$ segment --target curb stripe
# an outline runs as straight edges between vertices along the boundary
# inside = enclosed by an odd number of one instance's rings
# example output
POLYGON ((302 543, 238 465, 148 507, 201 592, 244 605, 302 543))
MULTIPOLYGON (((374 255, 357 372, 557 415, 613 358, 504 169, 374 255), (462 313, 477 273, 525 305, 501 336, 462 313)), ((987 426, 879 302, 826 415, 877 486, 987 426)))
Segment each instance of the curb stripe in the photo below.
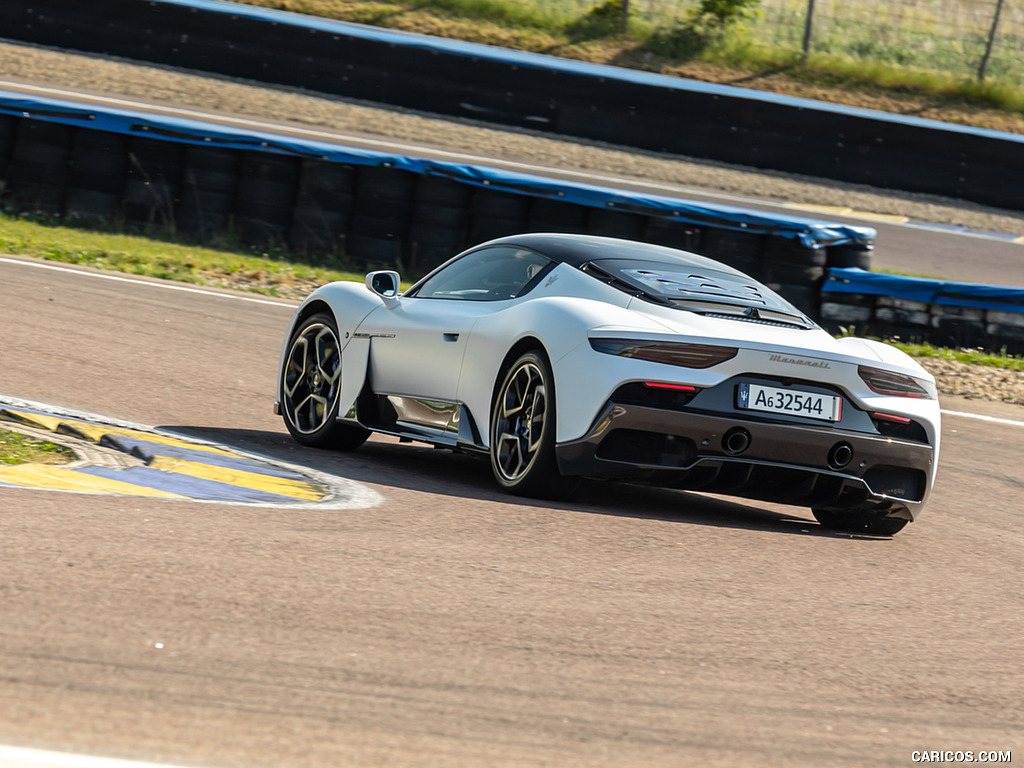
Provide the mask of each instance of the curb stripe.
POLYGON ((319 500, 324 495, 317 487, 307 482, 272 477, 245 471, 215 466, 186 460, 157 456, 148 464, 152 468, 165 470, 192 477, 212 480, 230 485, 243 487, 300 500, 312 501, 319 500))
POLYGON ((65 435, 140 459, 146 465, 123 468, 96 465, 69 467, 61 465, 24 464, 0 468, 0 485, 39 489, 197 500, 281 505, 302 502, 321 502, 330 495, 325 485, 311 480, 301 472, 213 446, 145 431, 26 409, 1 408, 0 422, 17 423, 61 435, 65 435))
POLYGON ((242 458, 231 452, 220 448, 187 441, 159 434, 88 422, 26 410, 2 409, 0 413, 0 420, 9 420, 75 437, 92 443, 100 444, 104 435, 119 435, 140 440, 202 452, 242 458))
POLYGON ((149 463, 158 457, 194 461, 220 467, 245 471, 268 476, 296 480, 303 480, 302 476, 294 472, 253 459, 234 455, 219 455, 195 452, 192 447, 180 448, 150 439, 148 435, 144 440, 131 437, 107 434, 100 441, 101 446, 111 448, 129 454, 149 463))
MULTIPOLYGON (((84 467, 77 471, 97 478, 118 479, 131 483, 133 488, 150 489, 157 493, 162 492, 171 493, 183 498, 200 501, 240 502, 266 504, 280 504, 295 501, 295 497, 265 492, 261 490, 178 473, 148 466, 140 466, 121 470, 98 466, 84 467)), ((318 494, 314 500, 319 500, 323 494, 318 494)))
POLYGON ((4 420, 51 431, 55 431, 65 419, 45 414, 26 411, 17 411, 10 409, 2 409, 0 412, 0 420, 4 420))
POLYGON ((1024 422, 976 414, 942 409, 941 413, 944 415, 968 418, 994 423, 1012 426, 1024 427, 1024 422))
POLYGON ((153 488, 142 487, 108 477, 96 476, 77 469, 69 469, 65 467, 39 464, 22 464, 5 467, 0 467, 0 482, 14 486, 37 489, 75 491, 88 493, 111 494, 181 499, 186 497, 180 494, 153 488))
POLYGON ((151 433, 131 430, 103 425, 80 422, 64 419, 55 431, 95 443, 99 445, 105 435, 118 435, 191 450, 206 453, 225 456, 236 456, 238 455, 226 450, 151 433))

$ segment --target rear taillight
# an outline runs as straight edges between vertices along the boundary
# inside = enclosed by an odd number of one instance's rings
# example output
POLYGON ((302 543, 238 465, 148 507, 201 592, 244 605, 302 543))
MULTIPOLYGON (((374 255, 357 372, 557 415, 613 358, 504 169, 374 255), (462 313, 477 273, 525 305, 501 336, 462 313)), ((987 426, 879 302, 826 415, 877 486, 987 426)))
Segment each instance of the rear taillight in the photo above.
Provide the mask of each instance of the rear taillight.
POLYGON ((938 394, 931 383, 908 376, 865 366, 858 366, 858 374, 872 391, 880 395, 926 399, 936 399, 938 394))
POLYGON ((708 368, 731 359, 737 355, 738 348, 693 344, 662 342, 654 342, 604 338, 591 338, 590 345, 597 352, 689 368, 708 368))
POLYGON ((695 393, 698 389, 693 386, 662 382, 653 382, 649 381, 644 383, 644 386, 653 389, 667 390, 691 393, 695 393))

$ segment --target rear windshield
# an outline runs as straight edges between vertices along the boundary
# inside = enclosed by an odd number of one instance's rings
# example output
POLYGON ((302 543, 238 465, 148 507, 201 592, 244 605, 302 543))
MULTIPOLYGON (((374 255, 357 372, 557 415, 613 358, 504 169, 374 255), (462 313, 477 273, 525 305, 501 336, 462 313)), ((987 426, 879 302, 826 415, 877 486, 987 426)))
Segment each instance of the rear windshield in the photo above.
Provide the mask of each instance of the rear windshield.
POLYGON ((608 272, 643 291, 667 300, 693 300, 761 307, 793 312, 793 306, 758 282, 736 271, 704 266, 618 260, 599 260, 592 263, 608 272))
POLYGON ((628 292, 684 309, 710 314, 743 314, 764 319, 776 319, 800 325, 808 325, 805 315, 780 296, 759 282, 729 267, 704 259, 694 259, 694 263, 675 263, 633 260, 612 260, 600 259, 583 266, 585 271, 628 292))

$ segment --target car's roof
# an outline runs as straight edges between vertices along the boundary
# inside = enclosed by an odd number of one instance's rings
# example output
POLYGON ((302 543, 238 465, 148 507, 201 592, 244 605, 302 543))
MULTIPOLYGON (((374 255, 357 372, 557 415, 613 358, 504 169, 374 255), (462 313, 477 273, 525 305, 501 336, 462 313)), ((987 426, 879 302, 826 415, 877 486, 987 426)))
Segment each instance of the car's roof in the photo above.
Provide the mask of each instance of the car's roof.
POLYGON ((553 233, 528 233, 503 237, 487 242, 482 246, 513 245, 532 249, 556 261, 579 267, 591 262, 608 260, 653 262, 693 268, 712 269, 730 274, 736 271, 720 262, 693 253, 655 244, 594 235, 553 233))
POLYGON ((476 248, 500 245, 530 249, 551 259, 580 269, 628 293, 682 309, 703 312, 721 311, 725 308, 742 308, 755 319, 775 319, 790 325, 798 317, 800 327, 811 327, 809 319, 783 298, 755 279, 721 262, 693 253, 655 244, 591 235, 553 233, 529 233, 498 238, 476 248))

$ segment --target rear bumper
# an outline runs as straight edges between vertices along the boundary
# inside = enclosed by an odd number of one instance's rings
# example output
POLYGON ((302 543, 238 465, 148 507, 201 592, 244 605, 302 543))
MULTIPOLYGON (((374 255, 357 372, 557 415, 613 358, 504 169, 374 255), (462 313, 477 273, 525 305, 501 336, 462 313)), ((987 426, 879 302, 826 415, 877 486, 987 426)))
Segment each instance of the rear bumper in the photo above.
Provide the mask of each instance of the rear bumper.
POLYGON ((626 479, 691 490, 700 490, 804 506, 828 508, 870 507, 885 515, 912 519, 929 495, 934 457, 932 445, 822 426, 782 423, 764 420, 609 403, 584 438, 556 447, 560 471, 564 474, 626 479))

